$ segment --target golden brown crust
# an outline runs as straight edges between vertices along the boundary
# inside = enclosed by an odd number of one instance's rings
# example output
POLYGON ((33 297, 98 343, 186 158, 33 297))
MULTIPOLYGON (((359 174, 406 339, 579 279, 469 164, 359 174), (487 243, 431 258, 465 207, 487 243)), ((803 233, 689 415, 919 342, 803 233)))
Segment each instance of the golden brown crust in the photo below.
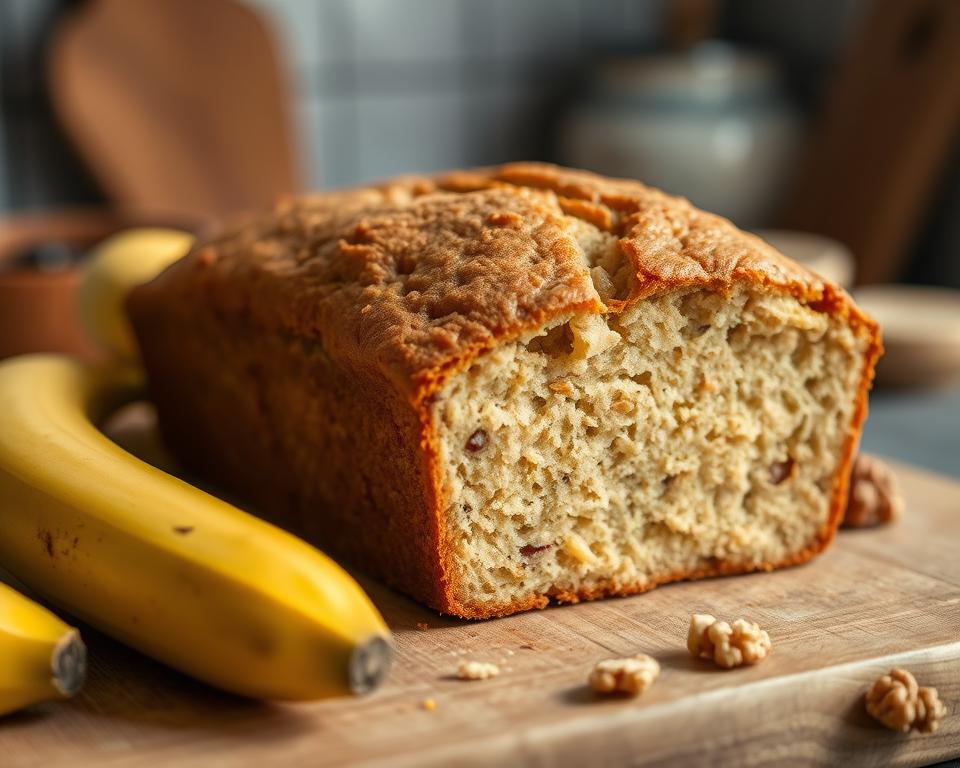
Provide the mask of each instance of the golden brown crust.
MULTIPOLYGON (((394 180, 375 187, 332 193, 284 203, 271 215, 200 247, 154 282, 133 292, 129 307, 155 388, 184 372, 171 370, 171 343, 158 328, 170 314, 171 298, 190 296, 219 318, 243 318, 243 327, 262 334, 283 334, 313 344, 370 399, 386 392, 410 405, 410 418, 420 427, 406 439, 419 474, 419 492, 408 503, 421 505, 415 532, 433 550, 415 549, 395 584, 445 612, 476 619, 547 605, 546 595, 505 606, 472 606, 462 601, 448 567, 438 453, 429 415, 430 399, 448 377, 488 349, 553 320, 584 312, 621 312, 636 301, 683 286, 702 286, 725 292, 744 284, 790 294, 811 307, 848 322, 868 345, 855 411, 834 483, 829 519, 813 546, 782 563, 760 565, 769 568, 803 562, 830 543, 845 506, 850 462, 866 410, 866 396, 881 347, 876 323, 862 313, 843 290, 824 281, 723 219, 639 183, 538 164, 512 164, 496 168, 394 180), (602 303, 573 232, 578 219, 617 235, 626 270, 623 293, 602 303), (440 581, 430 587, 409 575, 416 571, 440 581)), ((555 597, 559 602, 638 592, 667 581, 755 570, 755 564, 718 563, 695 573, 682 573, 641 585, 609 585, 555 597)), ((377 479, 368 479, 369 507, 376 508, 377 479)), ((220 479, 229 483, 236 470, 223 466, 220 479)), ((359 557, 377 570, 375 551, 359 557)))
POLYGON ((603 311, 564 213, 547 196, 524 189, 489 189, 466 195, 439 190, 429 179, 406 179, 371 188, 316 196, 281 205, 275 213, 246 225, 215 242, 204 244, 159 280, 173 279, 200 258, 206 265, 211 286, 226 285, 229 289, 212 297, 226 311, 246 310, 261 327, 319 340, 333 361, 349 369, 375 369, 416 401, 430 395, 449 372, 505 338, 540 325, 554 317, 584 310, 603 311))

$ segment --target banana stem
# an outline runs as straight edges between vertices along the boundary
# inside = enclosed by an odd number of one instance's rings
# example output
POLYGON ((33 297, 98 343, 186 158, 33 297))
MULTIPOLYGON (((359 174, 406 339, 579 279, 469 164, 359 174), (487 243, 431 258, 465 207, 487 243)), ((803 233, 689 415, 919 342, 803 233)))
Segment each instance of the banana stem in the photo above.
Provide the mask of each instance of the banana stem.
POLYGON ((83 685, 86 679, 87 663, 86 647, 82 641, 79 632, 72 629, 59 640, 54 649, 51 660, 52 682, 59 692, 67 697, 71 697, 77 693, 83 685))
POLYGON ((351 654, 349 669, 349 687, 354 694, 361 694, 366 693, 376 688, 388 674, 392 662, 393 650, 390 644, 383 636, 377 635, 358 645, 351 654))

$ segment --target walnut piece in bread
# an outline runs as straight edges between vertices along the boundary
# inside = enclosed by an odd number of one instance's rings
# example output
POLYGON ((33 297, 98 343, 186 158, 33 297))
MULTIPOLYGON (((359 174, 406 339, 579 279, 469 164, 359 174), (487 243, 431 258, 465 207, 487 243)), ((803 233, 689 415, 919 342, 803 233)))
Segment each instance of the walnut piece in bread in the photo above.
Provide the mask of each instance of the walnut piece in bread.
POLYGON ((726 669, 758 663, 768 656, 772 647, 769 635, 756 624, 739 618, 731 624, 717 620, 714 616, 706 614, 693 614, 691 618, 688 632, 687 645, 689 651, 693 656, 714 661, 719 666, 726 669))
POLYGON ((868 714, 888 728, 905 733, 913 730, 922 733, 931 733, 937 730, 940 721, 946 714, 946 708, 940 700, 936 688, 930 687, 920 687, 912 673, 903 669, 895 668, 875 681, 865 695, 865 703, 868 714))
POLYGON ((589 676, 588 681, 592 689, 598 693, 622 693, 634 696, 639 695, 649 687, 660 673, 660 665, 653 657, 643 654, 625 658, 617 658, 602 660, 595 665, 589 676))

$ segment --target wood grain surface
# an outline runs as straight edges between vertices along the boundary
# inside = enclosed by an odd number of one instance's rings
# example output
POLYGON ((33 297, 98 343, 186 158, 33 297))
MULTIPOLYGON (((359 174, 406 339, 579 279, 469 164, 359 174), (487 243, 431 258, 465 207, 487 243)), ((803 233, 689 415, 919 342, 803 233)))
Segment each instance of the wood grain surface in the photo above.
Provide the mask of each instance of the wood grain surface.
POLYGON ((0 721, 0 765, 9 768, 69 766, 201 766, 209 768, 309 765, 427 766, 512 765, 922 765, 960 755, 960 484, 902 465, 895 466, 909 502, 905 520, 884 529, 842 532, 832 549, 809 565, 779 572, 672 585, 636 597, 554 608, 484 623, 445 619, 374 583, 363 581, 395 632, 398 655, 388 684, 370 696, 298 705, 258 703, 225 695, 185 678, 90 630, 85 630, 93 662, 88 686, 74 701, 45 705, 0 721), (864 714, 862 696, 869 683, 895 665, 913 670, 921 684, 936 686, 949 711, 935 735, 905 735, 886 731, 864 714), (773 654, 758 667, 721 671, 689 657, 685 648, 685 626, 691 611, 752 619, 771 632, 773 654), (595 660, 640 652, 656 655, 663 668, 658 681, 639 699, 596 699, 583 683, 595 660), (496 679, 468 683, 454 677, 462 658, 497 662, 503 671, 496 679), (435 711, 421 707, 427 698, 435 700, 435 711))

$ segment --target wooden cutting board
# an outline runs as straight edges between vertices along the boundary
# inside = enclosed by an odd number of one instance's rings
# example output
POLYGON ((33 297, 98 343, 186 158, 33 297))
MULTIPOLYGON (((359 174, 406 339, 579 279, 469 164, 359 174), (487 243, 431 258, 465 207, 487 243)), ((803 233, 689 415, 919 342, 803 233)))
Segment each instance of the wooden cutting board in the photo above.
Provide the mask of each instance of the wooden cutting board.
POLYGON ((238 699, 207 688, 86 629, 93 664, 87 688, 72 702, 45 705, 0 722, 0 765, 9 768, 72 766, 201 766, 208 768, 351 764, 372 766, 563 765, 762 765, 787 764, 922 765, 960 755, 960 484, 902 465, 896 466, 909 506, 904 521, 879 530, 842 532, 832 549, 809 565, 779 572, 672 585, 636 597, 554 608, 493 621, 468 622, 442 618, 375 583, 363 582, 394 630, 398 654, 389 682, 371 696, 306 704, 267 704, 238 699), (934 736, 906 736, 885 730, 866 716, 861 698, 869 683, 895 665, 913 670, 921 684, 936 686, 950 711, 934 736), (689 657, 684 646, 687 619, 692 611, 753 619, 769 631, 775 648, 769 660, 756 667, 723 672, 689 657), (639 699, 596 699, 583 683, 595 660, 640 652, 656 655, 663 668, 658 682, 639 699), (469 683, 454 678, 462 658, 497 662, 503 671, 496 679, 469 683), (435 700, 433 712, 421 707, 425 699, 435 700))

